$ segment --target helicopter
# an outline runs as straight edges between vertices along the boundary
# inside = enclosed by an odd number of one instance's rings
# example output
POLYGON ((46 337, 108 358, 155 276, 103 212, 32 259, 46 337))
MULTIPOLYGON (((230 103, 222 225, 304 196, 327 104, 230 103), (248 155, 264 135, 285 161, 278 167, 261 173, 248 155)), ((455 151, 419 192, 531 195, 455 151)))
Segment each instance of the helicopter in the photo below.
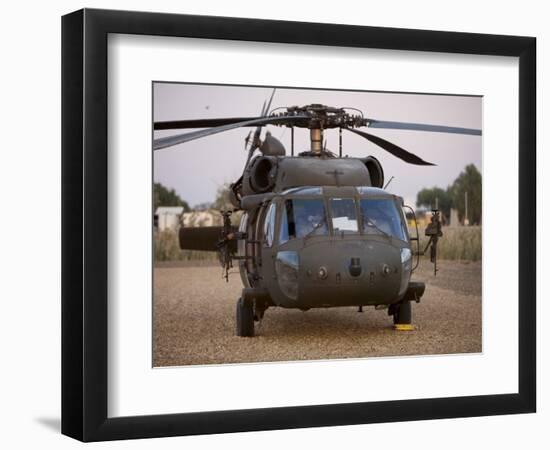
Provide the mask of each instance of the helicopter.
POLYGON ((381 164, 374 156, 356 157, 343 156, 342 133, 349 132, 362 137, 408 164, 435 166, 416 155, 364 129, 390 129, 473 135, 481 136, 481 130, 419 123, 386 121, 365 117, 361 110, 316 104, 271 108, 275 88, 268 100, 264 101, 260 116, 197 119, 154 122, 153 130, 196 130, 153 140, 153 150, 157 151, 241 127, 256 128, 245 137, 245 147, 248 151, 242 175, 230 185, 230 199, 233 209, 220 211, 223 225, 192 228, 181 226, 178 233, 180 249, 217 252, 226 282, 235 262, 238 266, 243 288, 236 304, 236 336, 254 337, 256 326, 270 306, 306 310, 313 308, 356 307, 360 313, 366 305, 387 310, 396 330, 412 330, 412 302, 419 303, 425 291, 425 283, 411 280, 411 274, 419 266, 420 256, 428 252, 437 274, 437 243, 443 235, 439 211, 435 208, 424 234, 429 238, 424 250, 420 248, 419 231, 413 209, 404 204, 403 198, 384 190, 384 172, 381 164), (268 124, 290 129, 290 155, 282 143, 267 130, 262 140, 262 128, 268 124), (296 128, 309 131, 310 148, 295 154, 294 136, 296 128), (325 131, 338 130, 338 153, 334 153, 323 143, 325 131), (415 234, 411 236, 403 209, 412 211, 415 234), (241 215, 239 226, 232 225, 231 216, 238 211, 241 215))

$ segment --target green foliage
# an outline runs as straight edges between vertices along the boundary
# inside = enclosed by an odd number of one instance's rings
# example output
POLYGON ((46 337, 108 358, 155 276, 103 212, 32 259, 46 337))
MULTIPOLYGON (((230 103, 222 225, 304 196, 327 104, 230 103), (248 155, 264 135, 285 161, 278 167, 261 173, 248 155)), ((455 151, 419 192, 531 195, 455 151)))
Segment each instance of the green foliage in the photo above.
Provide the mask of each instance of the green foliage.
POLYGON ((212 203, 211 208, 217 210, 216 211, 233 209, 234 207, 231 202, 230 199, 231 192, 229 183, 225 183, 218 187, 215 201, 212 203))
POLYGON ((469 164, 461 173, 449 189, 454 207, 458 210, 459 220, 464 220, 465 216, 465 203, 466 191, 468 198, 468 219, 470 224, 480 225, 482 216, 482 181, 481 174, 473 164, 469 164))
POLYGON ((160 206, 181 206, 184 208, 184 212, 190 211, 190 208, 187 202, 181 199, 174 189, 169 190, 164 186, 160 183, 154 183, 154 191, 153 195, 154 209, 160 206))
POLYGON ((465 216, 465 200, 467 191, 468 203, 468 219, 470 225, 481 225, 482 209, 482 180, 481 175, 474 164, 469 164, 460 174, 455 180, 452 185, 445 190, 439 187, 425 188, 418 192, 416 203, 418 207, 424 207, 427 209, 434 209, 437 197, 439 208, 446 219, 447 223, 450 218, 450 209, 457 209, 459 220, 463 223, 465 216))
POLYGON ((439 209, 448 221, 450 217, 450 211, 452 207, 452 199, 449 191, 438 187, 425 188, 418 192, 417 196, 416 205, 420 207, 424 207, 429 210, 434 209, 437 205, 439 209))

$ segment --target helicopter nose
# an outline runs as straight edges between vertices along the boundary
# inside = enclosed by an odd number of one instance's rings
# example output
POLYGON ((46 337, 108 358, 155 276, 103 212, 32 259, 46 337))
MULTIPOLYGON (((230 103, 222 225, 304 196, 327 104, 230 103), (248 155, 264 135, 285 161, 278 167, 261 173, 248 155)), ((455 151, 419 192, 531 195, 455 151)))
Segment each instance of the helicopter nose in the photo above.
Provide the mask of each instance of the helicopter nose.
POLYGON ((341 306, 360 304, 378 304, 391 303, 397 297, 401 280, 400 259, 400 253, 399 249, 385 242, 364 240, 354 240, 331 242, 321 242, 305 247, 300 254, 300 267, 301 271, 299 301, 307 305, 322 306, 332 306, 336 303, 341 306))

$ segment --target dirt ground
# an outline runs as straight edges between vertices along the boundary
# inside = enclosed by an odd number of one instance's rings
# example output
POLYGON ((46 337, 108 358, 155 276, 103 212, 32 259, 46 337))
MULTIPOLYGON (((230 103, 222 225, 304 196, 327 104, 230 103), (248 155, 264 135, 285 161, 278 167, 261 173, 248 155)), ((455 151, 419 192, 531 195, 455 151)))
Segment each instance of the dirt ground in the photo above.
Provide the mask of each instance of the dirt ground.
POLYGON ((241 289, 240 275, 234 274, 226 284, 219 266, 204 265, 186 266, 166 264, 154 269, 154 322, 153 363, 155 367, 163 366, 323 359, 357 357, 441 354, 481 352, 481 263, 439 261, 439 274, 434 278, 431 264, 423 260, 412 279, 426 282, 426 292, 419 304, 413 304, 413 321, 416 331, 394 331, 392 320, 387 311, 366 307, 363 313, 358 313, 356 308, 313 309, 306 312, 276 308, 269 308, 254 338, 235 337, 235 305, 241 289))

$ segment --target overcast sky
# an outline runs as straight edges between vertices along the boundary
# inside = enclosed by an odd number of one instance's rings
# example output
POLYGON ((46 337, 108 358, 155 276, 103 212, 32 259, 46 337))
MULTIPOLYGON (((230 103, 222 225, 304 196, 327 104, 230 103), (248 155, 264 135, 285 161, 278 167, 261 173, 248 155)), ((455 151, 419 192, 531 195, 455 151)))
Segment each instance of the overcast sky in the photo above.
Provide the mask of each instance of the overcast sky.
MULTIPOLYGON (((467 165, 473 163, 482 172, 482 137, 452 134, 397 130, 370 129, 370 132, 398 145, 437 166, 417 166, 405 163, 357 135, 343 132, 343 155, 362 157, 373 154, 383 165, 386 181, 395 176, 387 191, 403 196, 407 203, 414 206, 417 192, 424 187, 439 186, 446 189, 467 165)), ((382 120, 416 122, 470 128, 482 128, 482 98, 464 96, 295 89, 277 88, 271 108, 316 103, 339 107, 353 107, 362 110, 366 117, 382 120)), ((213 201, 218 187, 226 182, 233 182, 241 175, 246 157, 243 141, 251 128, 240 128, 154 152, 154 180, 173 189, 192 206, 200 203, 213 201)), ((272 88, 164 83, 155 83, 153 89, 153 121, 185 119, 259 116, 263 103, 271 94, 272 88)), ((285 127, 266 126, 261 136, 268 130, 283 143, 290 154, 290 130, 285 127)), ((309 149, 309 133, 307 129, 295 128, 295 153, 309 149)), ((328 149, 338 153, 338 129, 325 131, 328 149)), ((177 131, 154 131, 155 138, 183 132, 177 131)))

